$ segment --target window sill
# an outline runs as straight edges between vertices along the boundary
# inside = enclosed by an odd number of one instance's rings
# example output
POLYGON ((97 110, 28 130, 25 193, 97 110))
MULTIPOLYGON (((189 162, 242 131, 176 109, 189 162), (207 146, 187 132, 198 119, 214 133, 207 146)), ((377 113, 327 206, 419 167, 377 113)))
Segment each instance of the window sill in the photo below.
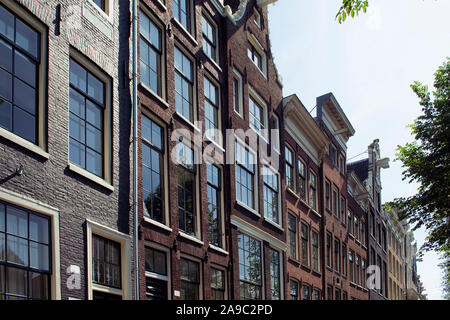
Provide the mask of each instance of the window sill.
MULTIPOLYGON (((234 113, 236 113, 240 118, 244 120, 244 118, 243 114, 239 113, 236 109, 234 109, 234 113)), ((242 106, 239 107, 242 109, 242 106)))
POLYGON ((144 221, 155 226, 160 228, 166 231, 171 232, 173 231, 173 229, 164 224, 163 224, 152 219, 148 217, 144 216, 144 221))
POLYGON ((198 42, 197 41, 191 33, 186 29, 185 28, 176 18, 172 18, 172 23, 173 21, 189 39, 191 41, 196 45, 194 46, 198 46, 198 42))
POLYGON ((263 136, 260 132, 256 131, 250 123, 249 124, 249 125, 252 131, 254 131, 268 146, 269 144, 269 143, 266 137, 263 136))
POLYGON ((24 148, 46 159, 49 159, 50 157, 49 153, 45 152, 42 148, 18 136, 6 130, 7 129, 0 128, 0 136, 24 148))
POLYGON ((209 57, 203 49, 203 45, 202 47, 202 50, 208 61, 221 73, 223 72, 221 68, 216 61, 209 57))
POLYGON ((315 210, 311 208, 311 212, 315 214, 317 217, 322 218, 322 215, 315 210))
POLYGON ((68 169, 88 179, 105 188, 113 192, 114 192, 114 186, 107 182, 101 178, 91 173, 86 170, 79 167, 73 164, 69 163, 68 165, 68 169))
POLYGON ((148 93, 154 98, 158 100, 158 102, 162 103, 166 108, 169 108, 169 104, 161 97, 147 86, 144 83, 140 82, 139 81, 140 86, 148 93))
POLYGON ((245 209, 259 218, 261 218, 261 215, 254 209, 241 202, 238 200, 236 200, 236 204, 240 206, 245 209))
POLYGON ((299 195, 296 194, 295 191, 294 191, 289 187, 287 186, 286 188, 289 193, 297 199, 300 199, 299 195))
POLYGON ((313 268, 312 273, 320 277, 323 275, 321 273, 320 270, 314 270, 313 268))
POLYGON ((175 111, 175 113, 179 118, 185 122, 197 132, 201 132, 200 128, 196 127, 194 123, 193 123, 188 119, 186 118, 181 114, 177 111, 175 111))
POLYGON ((161 7, 163 12, 167 11, 167 8, 165 4, 159 0, 155 1, 157 2, 157 4, 161 7))
POLYGON ((180 230, 178 234, 182 237, 186 239, 201 245, 203 246, 204 244, 204 242, 193 236, 187 234, 181 231, 180 230))
POLYGON ((227 151, 220 145, 220 144, 213 140, 205 134, 204 136, 206 141, 210 142, 212 144, 216 147, 221 151, 224 153, 227 151))
POLYGON ((288 257, 288 260, 297 265, 301 265, 301 262, 294 258, 290 257, 288 257))
POLYGON ((101 15, 103 19, 107 21, 112 25, 114 24, 113 14, 112 13, 113 11, 110 13, 109 14, 102 10, 98 5, 93 2, 93 0, 91 0, 87 1, 91 4, 91 8, 92 7, 101 15))
POLYGON ((229 255, 229 252, 225 250, 222 248, 209 244, 209 248, 211 248, 213 250, 225 255, 229 255))
POLYGON ((123 298, 123 292, 121 289, 115 288, 110 287, 95 283, 92 283, 92 291, 97 291, 101 292, 115 295, 120 296, 123 298))
POLYGON ((265 217, 263 218, 264 220, 265 221, 273 226, 282 232, 284 232, 284 230, 282 226, 274 222, 269 219, 268 219, 265 217))

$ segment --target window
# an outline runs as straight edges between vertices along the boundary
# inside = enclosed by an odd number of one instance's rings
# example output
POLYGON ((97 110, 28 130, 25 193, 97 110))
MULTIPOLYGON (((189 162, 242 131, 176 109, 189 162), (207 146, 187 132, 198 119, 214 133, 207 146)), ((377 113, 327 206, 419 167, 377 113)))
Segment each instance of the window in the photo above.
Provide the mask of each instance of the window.
POLYGON ((355 214, 354 217, 354 228, 356 241, 357 239, 359 242, 360 232, 359 234, 360 229, 359 220, 359 216, 358 218, 355 214))
POLYGON ((382 238, 381 229, 380 223, 377 223, 377 227, 376 225, 377 229, 376 229, 377 231, 377 243, 381 245, 382 238))
POLYGON ((336 239, 335 238, 334 245, 334 269, 338 272, 340 272, 340 240, 336 239))
POLYGON ((334 187, 333 190, 333 199, 332 197, 333 205, 333 212, 336 217, 339 218, 339 211, 338 204, 339 206, 338 199, 338 192, 334 187))
POLYGON ((192 0, 174 0, 173 3, 173 13, 176 20, 181 23, 181 24, 189 33, 193 33, 193 15, 192 0))
POLYGON ((303 295, 303 300, 311 300, 311 287, 308 285, 304 284, 302 287, 303 295))
POLYGON ((51 256, 50 231, 50 218, 13 206, 0 203, 0 300, 44 299, 42 300, 50 299, 51 256))
POLYGON ((344 158, 343 156, 339 156, 339 171, 343 174, 345 174, 345 163, 344 158))
POLYGON ((342 274, 345 276, 347 276, 347 246, 344 244, 342 244, 342 274))
POLYGON ((234 69, 233 70, 232 84, 233 100, 233 107, 235 112, 242 118, 244 118, 243 105, 243 94, 242 81, 242 77, 239 72, 234 69))
POLYGON ((256 8, 254 8, 254 21, 258 28, 261 29, 262 29, 261 16, 259 12, 258 12, 256 8))
POLYGON ((312 209, 316 210, 317 208, 317 179, 316 175, 312 172, 310 172, 310 205, 312 209))
POLYGON ((361 279, 361 284, 365 289, 366 285, 366 262, 363 258, 361 261, 361 274, 362 272, 361 279))
POLYGON ((294 190, 294 172, 293 157, 293 153, 290 148, 286 147, 285 148, 285 159, 286 165, 285 169, 286 179, 286 184, 289 189, 294 190))
POLYGON ((208 220, 209 240, 210 244, 218 247, 222 247, 222 233, 221 231, 222 227, 221 222, 222 217, 221 210, 222 206, 221 201, 221 173, 220 168, 208 162, 206 163, 207 177, 207 185, 208 207, 208 220))
POLYGON ((312 233, 312 256, 313 266, 313 270, 317 272, 320 272, 320 265, 319 260, 320 255, 319 238, 319 233, 313 230, 312 233))
POLYGON ((326 244, 327 248, 327 266, 331 268, 332 268, 332 237, 330 233, 328 231, 327 233, 327 240, 326 244))
POLYGON ((194 162, 194 154, 192 149, 179 141, 176 146, 178 158, 177 174, 178 180, 178 197, 179 219, 179 229, 190 235, 196 235, 199 231, 196 227, 195 201, 196 187, 196 172, 194 162))
POLYGON ((313 290, 313 300, 321 300, 321 291, 319 289, 315 288, 313 290))
POLYGON ((331 144, 330 145, 330 150, 329 148, 330 155, 330 159, 334 167, 337 167, 338 163, 337 158, 337 150, 335 146, 331 144))
POLYGON ((353 282, 355 281, 355 277, 354 272, 355 272, 354 267, 354 253, 351 249, 349 252, 349 261, 350 277, 350 281, 353 282))
POLYGON ((274 300, 280 300, 281 298, 281 279, 280 258, 280 254, 277 250, 269 249, 270 261, 270 270, 271 292, 271 299, 274 300))
POLYGON ((214 61, 218 63, 217 40, 217 35, 218 33, 216 25, 208 18, 202 15, 202 23, 203 45, 203 50, 208 57, 214 61))
POLYGON ((255 47, 252 43, 249 42, 248 52, 248 56, 253 63, 262 71, 263 67, 262 63, 263 63, 262 59, 262 55, 260 53, 255 47))
POLYGON ((194 73, 193 62, 179 49, 176 46, 174 50, 175 68, 175 101, 176 111, 189 121, 192 122, 194 121, 194 112, 193 108, 194 102, 194 73))
POLYGON ((264 201, 264 216, 271 221, 279 225, 281 224, 280 214, 279 209, 279 199, 278 174, 271 169, 267 166, 263 166, 263 177, 264 185, 263 189, 264 201))
POLYGON ((306 183, 307 179, 306 172, 306 167, 305 163, 301 160, 299 158, 298 163, 298 191, 301 199, 306 202, 307 201, 306 188, 306 183))
POLYGON ((343 297, 342 300, 348 300, 348 294, 345 290, 343 293, 343 297))
POLYGON ((352 224, 353 218, 353 214, 351 210, 349 210, 347 211, 348 215, 348 231, 350 235, 353 235, 353 222, 352 224))
POLYGON ((221 135, 219 134, 220 126, 220 121, 219 94, 218 87, 211 81, 206 77, 204 77, 204 94, 205 98, 204 102, 205 116, 205 133, 208 138, 220 144, 222 142, 220 141, 221 135))
POLYGON ((159 96, 164 97, 163 90, 163 71, 164 69, 163 64, 164 62, 162 58, 163 56, 162 28, 159 26, 142 11, 140 11, 140 65, 140 82, 152 91, 159 96))
POLYGON ((99 177, 103 178, 107 172, 111 172, 105 168, 105 141, 109 146, 109 141, 106 128, 109 128, 109 121, 107 91, 107 85, 105 79, 100 78, 98 73, 95 74, 80 64, 80 62, 71 57, 70 62, 69 114, 69 135, 70 139, 69 148, 69 156, 70 162, 82 168, 99 177))
POLYGON ((361 283, 361 274, 360 261, 360 257, 361 256, 357 255, 355 257, 355 271, 356 277, 355 281, 359 286, 361 283))
POLYGON ((327 180, 326 179, 325 188, 325 195, 326 205, 326 209, 331 211, 331 183, 327 180))
POLYGON ((264 134, 262 130, 266 129, 265 114, 265 107, 258 101, 252 96, 250 96, 249 99, 249 115, 250 127, 255 130, 258 134, 262 135, 264 134))
POLYGON ((181 300, 198 300, 201 298, 200 293, 200 264, 197 262, 183 258, 180 258, 180 267, 181 289, 181 300))
POLYGON ((335 291, 335 300, 341 300, 341 290, 336 288, 335 291))
POLYGON ((262 265, 261 246, 261 242, 243 233, 238 233, 238 244, 240 291, 240 300, 258 300, 262 299, 262 265))
POLYGON ((375 229, 376 225, 375 227, 375 218, 373 213, 370 213, 370 218, 371 228, 371 232, 372 236, 376 237, 375 236, 376 234, 375 229))
POLYGON ((346 213, 345 215, 346 209, 346 200, 345 198, 341 196, 340 203, 340 216, 344 225, 346 222, 346 213))
POLYGON ((225 271, 215 268, 211 268, 211 299, 214 300, 224 300, 226 299, 225 292, 225 271))
POLYGON ((299 285, 297 281, 291 279, 290 282, 290 300, 298 300, 299 296, 299 291, 298 293, 299 287, 299 285))
POLYGON ((254 159, 254 155, 245 147, 236 141, 235 148, 236 146, 236 173, 236 196, 238 201, 253 209, 257 208, 256 207, 255 198, 255 173, 256 167, 254 159))
POLYGON ((327 300, 333 300, 333 288, 330 286, 328 286, 327 289, 327 300))
POLYGON ((168 300, 169 296, 168 273, 167 263, 168 259, 168 252, 163 251, 148 247, 145 248, 146 292, 146 300, 168 300))
POLYGON ((106 7, 105 2, 107 0, 92 0, 102 11, 106 11, 106 7))
POLYGON ((387 248, 387 243, 386 234, 386 230, 383 226, 382 231, 382 237, 383 241, 382 239, 383 248, 386 252, 387 248))
POLYGON ((279 137, 280 132, 279 119, 278 117, 274 112, 273 117, 273 126, 274 134, 272 137, 273 139, 271 140, 272 146, 275 151, 279 153, 280 151, 280 135, 279 137))
POLYGON ((302 264, 306 266, 309 266, 309 227, 304 223, 301 224, 301 229, 302 233, 301 235, 302 255, 302 264))
POLYGON ((297 246, 297 221, 296 217, 290 214, 288 214, 288 226, 289 246, 289 254, 291 258, 296 259, 297 259, 297 251, 298 253, 297 246))
POLYGON ((96 235, 92 235, 93 243, 93 255, 92 259, 93 265, 93 282, 95 283, 114 288, 121 288, 121 266, 120 243, 96 235))
POLYGON ((144 214, 154 220, 164 224, 166 223, 163 200, 164 149, 163 128, 144 115, 141 116, 142 148, 142 175, 144 207, 145 209, 144 214))
POLYGON ((42 83, 46 81, 46 70, 44 66, 46 62, 47 46, 46 48, 47 38, 45 28, 38 22, 27 16, 21 19, 0 4, 0 127, 33 144, 45 149, 45 126, 46 120, 44 116, 45 100, 45 95, 42 89, 42 83))

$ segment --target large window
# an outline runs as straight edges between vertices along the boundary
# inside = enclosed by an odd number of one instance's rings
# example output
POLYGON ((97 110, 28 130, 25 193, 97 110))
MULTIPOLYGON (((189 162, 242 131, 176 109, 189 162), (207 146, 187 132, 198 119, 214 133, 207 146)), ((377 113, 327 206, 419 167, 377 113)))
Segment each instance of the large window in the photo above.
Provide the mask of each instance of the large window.
POLYGON ((306 189, 307 175, 306 166, 304 162, 303 161, 299 159, 298 162, 298 186, 299 190, 298 191, 301 199, 306 202, 307 198, 306 189))
POLYGON ((350 235, 353 235, 353 214, 351 210, 350 209, 346 212, 348 212, 348 231, 350 235))
POLYGON ((354 268, 354 253, 351 249, 349 252, 349 265, 350 277, 350 281, 353 282, 355 281, 354 268))
POLYGON ((240 290, 240 299, 245 300, 249 299, 256 300, 262 299, 262 261, 261 242, 243 233, 238 233, 238 246, 239 268, 240 290))
POLYGON ((302 264, 309 267, 310 263, 309 262, 309 227, 306 223, 301 223, 301 239, 302 259, 302 264))
POLYGON ((204 102, 205 116, 205 133, 208 138, 220 144, 220 135, 218 135, 218 130, 220 129, 220 125, 219 120, 220 120, 219 113, 219 98, 218 89, 216 85, 206 77, 204 77, 204 94, 205 98, 204 102))
POLYGON ((314 271, 319 272, 320 272, 320 260, 319 262, 320 256, 320 250, 319 233, 313 230, 312 233, 312 266, 314 271))
POLYGON ((340 201, 340 218, 341 218, 343 223, 345 224, 346 222, 346 202, 345 198, 341 196, 340 201))
POLYGON ((342 244, 342 272, 343 276, 347 276, 347 246, 344 244, 342 244))
POLYGON ((340 240, 336 238, 334 242, 334 270, 337 270, 335 271, 340 272, 340 248, 341 250, 340 240))
POLYGON ((294 191, 294 168, 293 157, 293 153, 290 148, 286 147, 285 148, 285 161, 286 165, 285 170, 286 180, 286 184, 288 188, 294 191))
POLYGON ((325 207, 326 209, 331 211, 331 183, 327 180, 325 184, 325 207))
POLYGON ((101 237, 97 235, 93 235, 93 254, 92 258, 93 266, 93 282, 102 285, 114 288, 121 288, 121 266, 120 243, 101 237))
POLYGON ((359 241, 360 240, 359 236, 360 238, 360 227, 359 222, 360 224, 359 220, 360 221, 358 216, 354 215, 354 231, 355 239, 359 241))
POLYGON ((233 98, 233 107, 235 112, 242 118, 244 118, 243 107, 243 94, 242 81, 242 77, 239 72, 234 69, 233 70, 232 86, 233 98))
POLYGON ((193 108, 194 102, 194 73, 193 62, 179 49, 176 47, 174 48, 175 70, 175 103, 176 111, 189 121, 192 122, 194 121, 194 112, 193 108))
POLYGON ((163 51, 162 44, 162 32, 160 27, 153 22, 142 10, 140 13, 140 80, 144 85, 158 95, 162 97, 162 55, 163 51))
POLYGON ((355 257, 355 270, 356 278, 355 280, 356 284, 360 285, 361 283, 361 274, 360 257, 361 256, 357 255, 355 257))
POLYGON ((277 224, 281 224, 280 218, 279 205, 279 192, 278 175, 267 166, 263 166, 263 170, 264 190, 263 189, 264 197, 264 216, 271 221, 277 224))
POLYGON ((214 300, 224 300, 226 299, 225 292, 225 287, 226 283, 225 276, 225 271, 220 269, 215 268, 211 268, 211 299, 214 300))
POLYGON ((237 200, 242 203, 251 208, 256 208, 255 197, 255 178, 256 168, 254 155, 245 147, 236 141, 235 147, 236 161, 236 192, 237 200))
POLYGON ((213 22, 208 18, 202 15, 202 23, 203 45, 203 50, 208 57, 218 63, 217 41, 218 42, 217 36, 218 32, 217 33, 217 28, 213 22))
POLYGON ((155 249, 153 248, 147 247, 145 248, 146 292, 146 300, 168 300, 169 297, 168 292, 168 276, 169 278, 167 263, 168 259, 167 258, 168 252, 155 249))
POLYGON ((291 258, 296 259, 297 259, 298 252, 297 245, 297 221, 296 217, 290 214, 288 214, 288 227, 289 247, 289 254, 291 258))
POLYGON ((331 268, 332 268, 332 237, 331 233, 327 232, 326 238, 327 262, 327 266, 331 268))
POLYGON ((365 222, 361 222, 361 243, 364 245, 362 246, 366 246, 366 226, 365 222))
POLYGON ((258 134, 262 134, 261 130, 267 129, 266 128, 265 121, 265 116, 264 112, 265 112, 264 106, 263 106, 259 103, 251 96, 249 98, 249 115, 250 127, 255 130, 258 134))
POLYGON ((309 197, 310 203, 309 203, 312 209, 316 210, 317 208, 317 176, 312 172, 310 172, 310 192, 309 197))
POLYGON ((319 289, 315 288, 313 291, 313 300, 321 300, 321 291, 319 289))
POLYGON ((50 231, 50 218, 13 206, 2 203, 0 203, 0 300, 37 299, 50 299, 51 256, 50 231))
POLYGON ((305 284, 304 283, 302 287, 303 295, 303 300, 311 300, 311 287, 309 285, 305 284))
POLYGON ((173 13, 176 20, 181 23, 181 24, 188 32, 193 33, 193 25, 192 16, 193 18, 192 9, 193 11, 192 4, 192 0, 174 0, 173 3, 173 13))
POLYGON ((145 215, 161 223, 166 224, 163 201, 163 179, 164 165, 163 161, 164 155, 164 149, 163 128, 146 116, 142 115, 141 117, 142 135, 142 173, 143 195, 145 211, 145 215))
POLYGON ((70 62, 69 116, 69 131, 70 141, 69 154, 70 162, 98 176, 103 178, 104 174, 104 121, 106 105, 106 87, 104 82, 91 72, 72 58, 71 57, 70 62))
POLYGON ((299 296, 299 285, 297 281, 291 279, 290 282, 290 300, 298 300, 299 296))
POLYGON ((208 162, 206 163, 207 175, 207 185, 208 207, 208 222, 209 240, 210 244, 218 247, 222 247, 221 216, 221 174, 220 168, 208 162))
POLYGON ((332 198, 333 206, 333 212, 335 216, 339 218, 339 207, 338 209, 339 203, 338 196, 338 192, 336 188, 333 188, 332 198))
POLYGON ((182 258, 180 260, 180 266, 181 288, 181 300, 200 300, 200 264, 194 261, 182 258))
POLYGON ((271 299, 274 300, 280 300, 281 298, 281 274, 280 257, 280 253, 275 250, 271 249, 269 250, 270 260, 270 272, 271 294, 271 299))
POLYGON ((263 58, 261 54, 255 47, 252 43, 249 42, 248 52, 248 56, 253 63, 262 71, 263 69, 263 58))
POLYGON ((179 229, 190 235, 196 235, 197 233, 195 208, 196 204, 195 202, 196 186, 196 171, 194 163, 194 152, 190 147, 181 142, 177 143, 178 164, 177 168, 178 186, 178 202, 179 224, 179 229))

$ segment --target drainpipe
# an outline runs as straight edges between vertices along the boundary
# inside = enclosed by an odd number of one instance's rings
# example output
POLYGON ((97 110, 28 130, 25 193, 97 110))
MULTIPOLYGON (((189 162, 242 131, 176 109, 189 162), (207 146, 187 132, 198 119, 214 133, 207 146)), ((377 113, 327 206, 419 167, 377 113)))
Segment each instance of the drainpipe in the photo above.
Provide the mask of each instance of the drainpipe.
POLYGON ((132 0, 132 98, 133 120, 133 217, 134 239, 135 285, 135 299, 139 300, 139 244, 138 242, 139 238, 138 231, 139 233, 138 222, 138 171, 137 154, 138 124, 137 85, 137 0, 132 0))

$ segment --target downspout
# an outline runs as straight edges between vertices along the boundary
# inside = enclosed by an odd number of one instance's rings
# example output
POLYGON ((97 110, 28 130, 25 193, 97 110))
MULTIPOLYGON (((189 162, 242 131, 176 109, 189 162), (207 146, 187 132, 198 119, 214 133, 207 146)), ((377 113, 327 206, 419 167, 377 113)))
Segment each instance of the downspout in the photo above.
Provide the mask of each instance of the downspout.
POLYGON ((135 295, 135 300, 139 300, 139 246, 138 209, 138 165, 137 160, 138 156, 137 154, 138 124, 137 85, 137 0, 132 0, 132 98, 133 120, 133 216, 134 238, 134 251, 135 295))

